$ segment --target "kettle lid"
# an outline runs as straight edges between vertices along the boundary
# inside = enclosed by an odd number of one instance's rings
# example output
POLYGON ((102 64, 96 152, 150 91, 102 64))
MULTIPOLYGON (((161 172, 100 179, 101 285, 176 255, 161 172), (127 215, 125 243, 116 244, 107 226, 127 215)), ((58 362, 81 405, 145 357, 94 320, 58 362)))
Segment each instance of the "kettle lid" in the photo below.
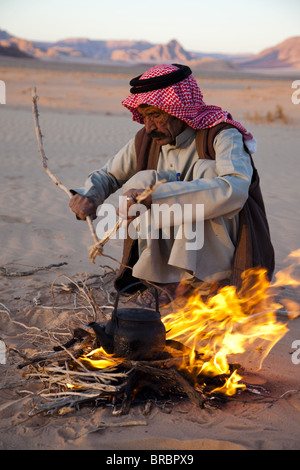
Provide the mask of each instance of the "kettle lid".
POLYGON ((117 318, 122 320, 138 322, 147 322, 160 320, 161 318, 160 312, 154 310, 142 308, 122 308, 117 310, 116 315, 117 318))
POLYGON ((145 282, 141 281, 129 285, 117 293, 114 308, 112 315, 113 321, 116 317, 121 318, 128 321, 153 321, 161 318, 159 310, 159 302, 157 289, 155 287, 155 299, 156 303, 155 310, 144 308, 128 308, 118 309, 119 296, 129 288, 142 283, 148 286, 145 282))

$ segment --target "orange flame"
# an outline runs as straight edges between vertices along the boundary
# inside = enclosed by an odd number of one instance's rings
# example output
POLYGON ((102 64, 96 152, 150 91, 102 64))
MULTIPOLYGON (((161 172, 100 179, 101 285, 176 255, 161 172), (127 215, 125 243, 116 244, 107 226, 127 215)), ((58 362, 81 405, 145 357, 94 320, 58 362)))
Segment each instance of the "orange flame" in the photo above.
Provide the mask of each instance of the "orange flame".
POLYGON ((106 353, 104 349, 101 347, 96 349, 95 349, 85 355, 80 357, 80 361, 85 365, 94 369, 104 369, 116 366, 121 363, 123 359, 114 357, 114 355, 106 353))
POLYGON ((300 249, 299 249, 290 253, 288 257, 297 260, 286 268, 283 269, 278 272, 277 272, 275 276, 276 280, 273 284, 273 287, 281 286, 285 285, 286 286, 298 287, 300 285, 300 281, 294 278, 293 276, 293 272, 296 266, 298 266, 300 262, 300 249))
MULTIPOLYGON (((283 306, 273 300, 272 287, 267 279, 265 269, 249 269, 243 273, 243 286, 238 292, 234 286, 222 287, 216 295, 204 302, 200 294, 195 293, 181 306, 182 300, 175 300, 172 306, 172 313, 167 315, 162 319, 167 332, 167 338, 179 341, 190 348, 189 364, 182 363, 182 368, 186 368, 197 376, 212 376, 225 375, 225 384, 211 391, 232 395, 239 389, 245 388, 244 384, 240 383, 241 378, 235 369, 231 374, 229 360, 236 355, 242 355, 250 351, 260 360, 258 368, 261 368, 263 361, 273 347, 288 331, 287 325, 277 321, 276 311, 283 306)), ((287 283, 292 286, 298 286, 300 282, 291 277, 292 266, 283 272, 278 272, 273 288, 287 283)), ((300 249, 292 253, 293 257, 300 257, 300 249)))

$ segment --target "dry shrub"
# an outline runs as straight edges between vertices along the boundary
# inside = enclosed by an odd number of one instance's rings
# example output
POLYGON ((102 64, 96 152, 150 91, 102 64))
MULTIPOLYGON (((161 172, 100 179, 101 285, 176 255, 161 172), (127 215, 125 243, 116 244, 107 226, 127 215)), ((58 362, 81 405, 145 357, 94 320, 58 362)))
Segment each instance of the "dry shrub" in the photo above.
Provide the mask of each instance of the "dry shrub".
POLYGON ((285 124, 286 124, 290 123, 290 119, 288 117, 285 113, 283 109, 280 105, 276 105, 276 107, 274 111, 269 111, 264 115, 263 115, 255 110, 254 114, 247 113, 245 117, 248 120, 255 123, 256 124, 267 124, 277 122, 281 122, 285 124))

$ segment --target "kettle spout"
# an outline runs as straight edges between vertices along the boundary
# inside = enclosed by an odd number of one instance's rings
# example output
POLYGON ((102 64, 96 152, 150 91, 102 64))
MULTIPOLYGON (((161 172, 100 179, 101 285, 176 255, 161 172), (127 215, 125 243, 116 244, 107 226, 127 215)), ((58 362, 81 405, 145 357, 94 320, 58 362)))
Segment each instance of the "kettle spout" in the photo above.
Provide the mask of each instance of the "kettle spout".
POLYGON ((92 327, 96 335, 98 346, 103 348, 107 354, 113 354, 114 352, 114 341, 113 336, 108 334, 105 330, 105 326, 97 323, 96 322, 92 322, 88 325, 92 327))

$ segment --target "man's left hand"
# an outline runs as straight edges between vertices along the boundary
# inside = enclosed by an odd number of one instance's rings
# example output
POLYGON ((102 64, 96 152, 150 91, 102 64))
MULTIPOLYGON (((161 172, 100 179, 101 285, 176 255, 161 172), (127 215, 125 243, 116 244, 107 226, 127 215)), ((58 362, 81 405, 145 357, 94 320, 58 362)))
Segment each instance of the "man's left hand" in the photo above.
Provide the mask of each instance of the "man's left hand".
MULTIPOLYGON (((137 197, 145 190, 141 189, 134 189, 134 188, 129 190, 124 193, 123 204, 121 204, 117 211, 117 213, 121 218, 129 220, 127 221, 129 222, 133 220, 133 219, 139 215, 138 211, 134 216, 130 216, 129 217, 128 212, 131 206, 135 204, 138 204, 137 199, 137 197)), ((139 202, 144 205, 145 205, 148 210, 151 207, 152 199, 151 195, 145 199, 139 202)))

